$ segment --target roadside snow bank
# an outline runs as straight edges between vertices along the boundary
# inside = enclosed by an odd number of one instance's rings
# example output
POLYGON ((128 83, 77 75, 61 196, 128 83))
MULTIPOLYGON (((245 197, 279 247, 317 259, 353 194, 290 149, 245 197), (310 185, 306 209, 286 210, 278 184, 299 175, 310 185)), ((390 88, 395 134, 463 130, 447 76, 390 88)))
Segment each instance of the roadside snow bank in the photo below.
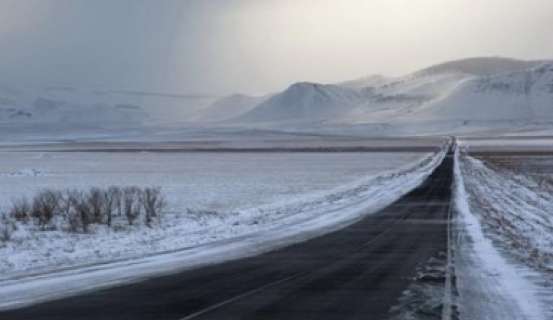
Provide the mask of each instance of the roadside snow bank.
POLYGON ((530 209, 531 203, 523 200, 531 194, 518 188, 505 177, 499 177, 477 160, 466 156, 461 156, 457 150, 455 156, 455 180, 454 199, 458 217, 456 232, 456 271, 461 319, 536 319, 550 319, 551 311, 545 308, 548 289, 537 283, 537 279, 544 280, 543 275, 531 268, 534 264, 523 257, 542 247, 542 243, 547 243, 549 236, 541 232, 541 224, 545 221, 543 216, 539 220, 536 211, 530 209), (514 260, 513 252, 521 260, 514 260))
POLYGON ((546 271, 553 272, 553 201, 553 192, 544 188, 540 188, 540 184, 529 177, 506 169, 500 171, 489 166, 477 159, 466 156, 463 162, 463 173, 473 202, 478 213, 483 219, 485 228, 496 243, 503 243, 516 258, 529 266, 546 271))
POLYGON ((441 162, 445 155, 445 150, 397 170, 362 179, 353 184, 335 189, 330 192, 312 194, 288 203, 280 203, 252 210, 239 211, 226 214, 215 212, 194 212, 166 217, 161 228, 119 233, 113 232, 98 233, 93 236, 61 234, 38 236, 34 242, 24 244, 8 243, 7 247, 0 249, 0 261, 6 261, 0 280, 0 308, 10 308, 127 282, 136 281, 144 278, 257 254, 305 240, 345 227, 387 206, 421 184, 441 162), (78 237, 87 237, 85 242, 78 237))

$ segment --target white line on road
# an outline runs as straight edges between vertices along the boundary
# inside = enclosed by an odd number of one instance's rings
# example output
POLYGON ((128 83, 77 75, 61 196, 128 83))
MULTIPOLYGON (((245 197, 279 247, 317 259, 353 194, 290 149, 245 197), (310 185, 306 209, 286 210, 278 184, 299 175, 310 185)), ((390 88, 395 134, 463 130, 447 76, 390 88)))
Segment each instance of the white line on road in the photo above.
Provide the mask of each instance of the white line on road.
POLYGON ((208 307, 180 319, 181 320, 188 320, 193 319, 210 312, 228 304, 232 303, 236 301, 254 294, 269 288, 299 277, 305 274, 301 273, 289 277, 272 282, 258 288, 251 290, 239 295, 208 307))

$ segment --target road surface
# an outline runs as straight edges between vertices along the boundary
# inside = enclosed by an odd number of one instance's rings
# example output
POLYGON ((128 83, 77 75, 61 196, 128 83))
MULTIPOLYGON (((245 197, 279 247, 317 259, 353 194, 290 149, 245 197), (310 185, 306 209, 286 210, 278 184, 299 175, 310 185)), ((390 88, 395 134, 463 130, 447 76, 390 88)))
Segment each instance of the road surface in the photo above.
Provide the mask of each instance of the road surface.
POLYGON ((450 153, 444 161, 423 184, 387 208, 347 228, 298 244, 258 256, 148 280, 10 311, 0 312, 0 319, 20 320, 59 319, 239 319, 318 319, 388 319, 390 308, 398 303, 398 298, 411 282, 418 268, 439 252, 446 252, 448 217, 451 193, 453 161, 450 153))

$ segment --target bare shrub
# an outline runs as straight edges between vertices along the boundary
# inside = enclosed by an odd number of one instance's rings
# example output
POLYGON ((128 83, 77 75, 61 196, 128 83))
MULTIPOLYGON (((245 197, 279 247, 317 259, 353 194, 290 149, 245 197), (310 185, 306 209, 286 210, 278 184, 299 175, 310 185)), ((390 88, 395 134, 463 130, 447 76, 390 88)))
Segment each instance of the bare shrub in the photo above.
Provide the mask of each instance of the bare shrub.
POLYGON ((117 216, 121 217, 123 210, 123 202, 122 197, 123 199, 123 193, 122 188, 116 186, 112 186, 108 188, 108 192, 113 201, 112 206, 113 204, 113 211, 117 213, 117 216))
POLYGON ((13 233, 16 229, 16 225, 14 221, 9 217, 5 214, 0 215, 0 242, 6 242, 10 241, 13 233))
POLYGON ((78 201, 79 195, 79 191, 75 190, 65 190, 64 195, 63 201, 62 211, 66 220, 68 224, 68 232, 78 232, 78 230, 82 228, 81 221, 80 217, 75 209, 75 205, 78 201))
POLYGON ((135 221, 140 215, 141 212, 140 199, 142 191, 136 187, 127 187, 123 189, 123 197, 122 199, 123 203, 124 213, 127 219, 129 225, 133 225, 135 221))
POLYGON ((73 190, 71 191, 67 191, 67 200, 70 205, 68 212, 68 217, 69 227, 70 231, 75 232, 80 228, 84 233, 88 232, 88 228, 91 223, 93 218, 87 198, 82 191, 73 190))
POLYGON ((121 209, 121 191, 119 187, 112 186, 103 192, 104 207, 106 219, 106 224, 111 227, 113 218, 114 211, 119 210, 119 216, 121 209))
POLYGON ((145 215, 145 223, 149 228, 154 218, 160 220, 162 212, 166 205, 166 201, 164 197, 161 192, 161 187, 148 187, 143 189, 141 194, 140 201, 143 207, 145 215))
MULTIPOLYGON (((64 229, 70 232, 82 232, 86 233, 90 231, 90 226, 94 224, 104 224, 111 228, 119 228, 120 224, 114 224, 118 216, 120 221, 126 221, 131 226, 137 223, 139 218, 150 228, 153 222, 161 219, 162 212, 166 205, 166 201, 159 187, 147 187, 142 189, 134 186, 124 188, 113 186, 106 189, 94 187, 87 191, 71 190, 58 191, 47 189, 41 191, 29 201, 25 197, 13 201, 12 206, 8 212, 8 216, 14 223, 19 221, 23 222, 33 219, 44 230, 48 227, 54 226, 53 219, 59 219, 65 223, 64 229)), ((0 232, 5 231, 1 228, 0 232)))
POLYGON ((92 187, 89 191, 87 195, 87 200, 88 204, 92 217, 94 223, 102 224, 103 220, 103 211, 105 203, 105 198, 104 191, 96 187, 92 187))
POLYGON ((12 201, 12 206, 9 212, 9 215, 15 219, 16 221, 23 222, 27 222, 31 217, 31 206, 27 198, 23 197, 22 197, 12 201))
POLYGON ((43 190, 33 198, 32 211, 32 216, 37 219, 39 225, 43 228, 49 225, 52 219, 61 205, 61 201, 62 197, 61 192, 50 190, 43 190))
POLYGON ((71 196, 73 192, 77 192, 74 190, 63 190, 62 195, 59 212, 62 214, 64 219, 69 219, 69 218, 72 213, 71 210, 72 212, 73 207, 71 196))

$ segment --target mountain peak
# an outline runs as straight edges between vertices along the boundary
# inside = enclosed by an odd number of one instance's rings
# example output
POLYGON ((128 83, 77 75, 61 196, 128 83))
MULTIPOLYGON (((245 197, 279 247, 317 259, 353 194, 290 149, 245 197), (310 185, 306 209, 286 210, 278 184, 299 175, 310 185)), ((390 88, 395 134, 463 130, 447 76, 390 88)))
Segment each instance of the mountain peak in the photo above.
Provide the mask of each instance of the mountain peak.
POLYGON ((311 82, 296 82, 289 86, 287 90, 302 90, 316 88, 319 86, 321 86, 322 85, 317 83, 311 82))
POLYGON ((271 121, 294 120, 317 120, 331 118, 348 110, 360 103, 361 99, 360 93, 356 90, 335 85, 330 85, 307 82, 298 82, 290 86, 284 91, 273 96, 259 105, 254 109, 240 117, 240 120, 247 121, 271 121))
POLYGON ((519 60, 510 58, 498 57, 472 57, 474 58, 469 58, 450 61, 438 64, 415 72, 415 76, 421 76, 445 73, 462 73, 479 76, 483 76, 521 71, 541 65, 541 64, 551 62, 550 60, 519 60))

